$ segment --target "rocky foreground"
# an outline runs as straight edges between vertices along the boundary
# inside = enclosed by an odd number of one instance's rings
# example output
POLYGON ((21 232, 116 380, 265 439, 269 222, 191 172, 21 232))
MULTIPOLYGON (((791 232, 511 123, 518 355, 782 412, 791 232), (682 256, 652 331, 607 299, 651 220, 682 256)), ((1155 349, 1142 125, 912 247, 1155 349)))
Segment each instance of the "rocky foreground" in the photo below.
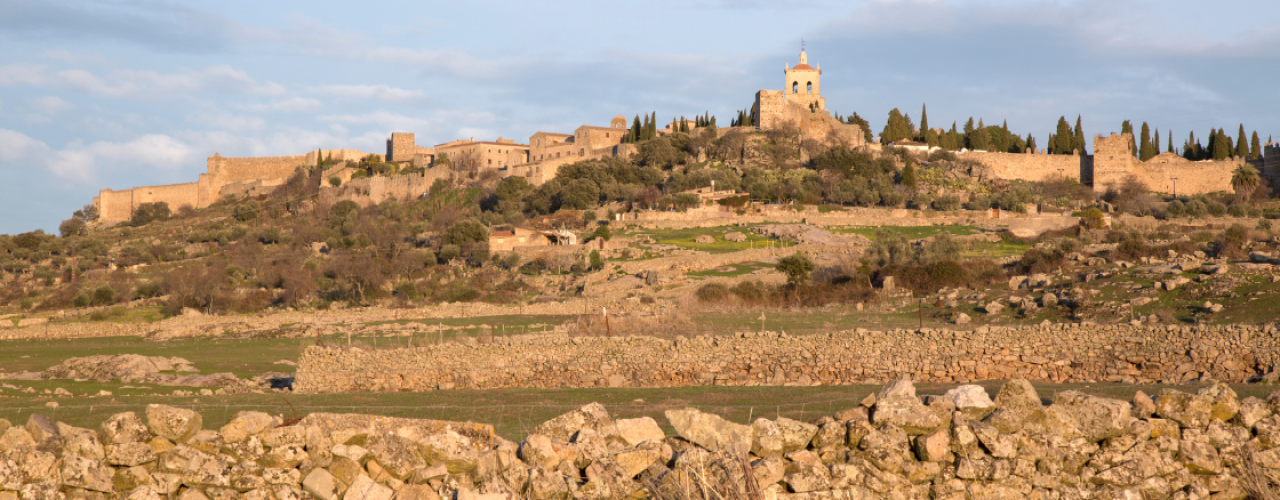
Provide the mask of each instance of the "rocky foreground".
POLYGON ((233 500, 376 500, 614 498, 734 499, 1011 498, 1242 499, 1280 477, 1280 395, 1240 400, 1227 385, 1214 385, 1193 394, 1167 390, 1152 398, 1139 392, 1130 403, 1064 390, 1046 407, 1029 382, 1009 381, 992 401, 980 386, 962 385, 941 396, 918 398, 911 382, 893 382, 858 406, 808 423, 778 417, 741 425, 695 409, 671 409, 664 415, 679 436, 667 437, 651 417, 613 420, 600 404, 591 404, 541 424, 519 444, 496 436, 489 425, 357 415, 313 414, 294 422, 258 412, 242 412, 218 431, 204 429, 198 412, 151 404, 143 417, 131 412, 112 415, 97 430, 76 428, 36 415, 21 427, 0 419, 0 500, 126 499, 233 500))

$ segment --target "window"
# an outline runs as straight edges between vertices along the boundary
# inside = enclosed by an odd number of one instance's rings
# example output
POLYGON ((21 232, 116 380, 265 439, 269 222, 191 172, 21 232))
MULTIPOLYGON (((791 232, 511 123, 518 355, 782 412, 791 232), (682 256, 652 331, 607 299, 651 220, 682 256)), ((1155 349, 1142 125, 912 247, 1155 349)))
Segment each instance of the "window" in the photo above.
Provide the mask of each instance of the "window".
POLYGON ((608 133, 606 133, 606 138, 610 138, 610 134, 608 133))
POLYGON ((798 84, 798 80, 797 82, 793 82, 792 93, 794 94, 798 94, 798 88, 799 90, 798 84))
POLYGON ((490 159, 491 160, 487 160, 488 165, 492 165, 492 160, 490 159))
POLYGON ((808 82, 807 85, 807 92, 808 94, 812 94, 813 92, 813 86, 812 82, 808 82))

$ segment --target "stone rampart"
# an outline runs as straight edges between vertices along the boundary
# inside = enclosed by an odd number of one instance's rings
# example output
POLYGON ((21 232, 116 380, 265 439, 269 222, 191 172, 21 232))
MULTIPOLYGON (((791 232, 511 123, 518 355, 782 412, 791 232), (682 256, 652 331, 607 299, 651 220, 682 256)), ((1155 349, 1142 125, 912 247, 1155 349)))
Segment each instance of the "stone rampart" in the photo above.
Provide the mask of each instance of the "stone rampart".
POLYGON ((1195 379, 1244 380, 1280 361, 1280 343, 1273 326, 1108 326, 1063 324, 1029 328, 984 327, 973 331, 924 330, 875 332, 862 330, 796 337, 767 333, 668 340, 654 337, 619 338, 535 336, 506 338, 497 343, 474 345, 451 344, 382 351, 317 347, 306 349, 299 361, 295 390, 309 393, 364 391, 427 391, 452 388, 657 387, 712 385, 745 386, 768 385, 829 385, 862 384, 905 378, 934 382, 1022 378, 1060 383, 1094 381, 1177 382, 1195 379))
POLYGON ((1144 162, 1137 159, 1132 149, 1133 138, 1131 134, 1113 134, 1108 137, 1095 136, 1094 144, 1095 148, 1093 186, 1095 193, 1118 188, 1131 179, 1141 182, 1153 191, 1183 195, 1191 195, 1233 190, 1229 182, 1234 169, 1245 163, 1245 159, 1230 159, 1218 161, 1189 161, 1171 153, 1164 153, 1144 162))
POLYGON ((994 178, 1009 180, 1044 181, 1059 177, 1065 177, 1080 182, 1093 167, 1093 157, 1089 155, 1066 155, 1020 154, 992 152, 970 151, 956 155, 958 158, 974 160, 989 168, 994 178))
POLYGON ((451 172, 446 168, 439 167, 427 169, 424 174, 407 174, 388 177, 382 176, 369 177, 350 180, 338 187, 328 186, 327 181, 322 181, 320 192, 320 205, 329 206, 340 201, 349 200, 364 206, 376 205, 387 199, 408 200, 416 198, 428 192, 431 186, 437 179, 448 178, 451 172))

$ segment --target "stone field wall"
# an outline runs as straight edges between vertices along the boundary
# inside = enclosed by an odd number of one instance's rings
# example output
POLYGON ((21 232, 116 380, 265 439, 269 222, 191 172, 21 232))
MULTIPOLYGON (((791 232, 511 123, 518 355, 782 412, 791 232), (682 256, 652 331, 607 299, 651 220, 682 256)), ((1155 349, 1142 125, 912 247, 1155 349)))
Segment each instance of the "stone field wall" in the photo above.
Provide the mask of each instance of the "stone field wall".
POLYGON ((1240 399, 1230 387, 1218 383, 1191 393, 1165 389, 1152 397, 1139 391, 1129 402, 1069 390, 1056 393, 1047 406, 1030 382, 1014 379, 991 397, 981 386, 961 385, 941 395, 919 397, 910 381, 893 382, 852 407, 806 423, 778 415, 741 424, 694 408, 672 408, 659 415, 677 435, 669 436, 652 416, 615 420, 603 405, 592 403, 532 427, 520 443, 506 439, 485 424, 317 412, 296 420, 254 411, 239 412, 219 429, 206 429, 202 414, 188 409, 152 404, 143 413, 116 413, 94 428, 73 427, 36 413, 23 424, 0 419, 0 500, 505 500, 691 498, 783 500, 974 499, 1264 499, 1280 475, 1280 394, 1240 399))
POLYGON ((1177 382, 1195 379, 1244 380, 1269 369, 1280 357, 1280 340, 1273 326, 1110 326, 1061 324, 1027 328, 981 327, 974 331, 847 331, 821 335, 792 336, 764 333, 668 340, 654 337, 617 338, 537 336, 504 338, 495 343, 472 345, 450 344, 392 350, 376 350, 311 347, 300 357, 295 390, 308 393, 360 391, 426 391, 456 388, 646 387, 864 384, 906 378, 934 382, 1024 378, 1052 382, 1108 381, 1113 382, 1177 382))

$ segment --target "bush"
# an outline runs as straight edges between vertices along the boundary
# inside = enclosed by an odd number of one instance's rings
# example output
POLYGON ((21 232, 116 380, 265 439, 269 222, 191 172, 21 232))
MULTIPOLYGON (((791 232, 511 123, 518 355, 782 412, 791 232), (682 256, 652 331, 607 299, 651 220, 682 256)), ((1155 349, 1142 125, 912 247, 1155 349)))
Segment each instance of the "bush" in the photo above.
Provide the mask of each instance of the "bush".
POLYGON ((599 270, 604 268, 604 262, 601 256, 597 250, 592 250, 589 255, 589 260, 590 266, 592 270, 599 270))
POLYGON ((115 302, 115 291, 109 285, 103 285, 93 291, 92 298, 93 305, 103 305, 110 304, 115 302))
POLYGON ((142 203, 135 208, 129 223, 133 226, 142 226, 155 221, 163 221, 169 219, 171 215, 170 208, 166 202, 156 202, 152 203, 142 203))
POLYGON ((695 296, 700 300, 704 302, 717 302, 726 299, 730 293, 728 287, 721 283, 709 283, 701 287, 695 292, 695 296))
POLYGON ((1181 200, 1173 200, 1167 204, 1165 210, 1168 216, 1178 218, 1176 217, 1181 217, 1187 214, 1187 207, 1181 200))
POLYGON ((932 204, 933 209, 941 211, 953 211, 961 209, 961 203, 958 197, 953 195, 946 195, 934 200, 932 204))
POLYGON ((1247 208, 1241 205, 1231 205, 1227 210, 1228 214, 1233 217, 1240 218, 1248 216, 1248 212, 1247 208))
POLYGON ((786 257, 779 260, 775 267, 779 271, 787 275, 789 282, 793 284, 802 283, 808 280, 811 272, 816 269, 816 265, 806 256, 800 253, 796 253, 790 256, 786 257))
POLYGON ((239 221, 244 222, 255 219, 258 217, 260 209, 259 203, 255 200, 249 199, 235 206, 232 212, 235 219, 239 221))
POLYGON ((458 245, 448 244, 441 247, 439 254, 440 259, 445 262, 450 262, 458 258, 461 254, 461 250, 458 245))
POLYGON ((1085 210, 1081 213, 1081 220, 1088 229, 1100 229, 1106 226, 1103 214, 1097 207, 1092 207, 1085 210))
POLYGON ((1186 215, 1193 217, 1204 217, 1208 212, 1208 208, 1206 204, 1200 200, 1192 200, 1186 204, 1186 215))
POLYGON ((85 234, 87 226, 83 218, 73 217, 62 222, 59 227, 59 232, 61 237, 65 238, 73 236, 81 236, 85 234))
POLYGON ((1227 207, 1223 203, 1216 201, 1210 200, 1206 205, 1207 210, 1209 214, 1215 217, 1221 217, 1227 215, 1227 207))
POLYGON ((328 182, 331 187, 337 187, 341 186, 342 180, 336 176, 332 176, 328 178, 328 182))

